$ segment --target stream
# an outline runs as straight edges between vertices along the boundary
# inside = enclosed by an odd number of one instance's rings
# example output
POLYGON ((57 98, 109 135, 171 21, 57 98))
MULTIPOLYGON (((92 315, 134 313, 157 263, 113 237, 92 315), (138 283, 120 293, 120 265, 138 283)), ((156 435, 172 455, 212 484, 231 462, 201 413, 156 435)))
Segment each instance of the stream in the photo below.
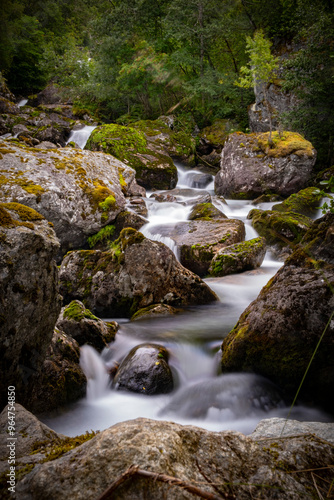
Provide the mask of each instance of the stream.
MULTIPOLYGON (((82 346, 80 363, 88 379, 86 398, 51 414, 39 416, 41 420, 54 430, 69 436, 75 436, 91 430, 103 430, 119 422, 142 417, 199 426, 213 431, 234 430, 247 434, 254 430, 258 422, 264 418, 289 416, 289 402, 283 402, 279 389, 260 376, 245 373, 219 374, 219 350, 223 339, 233 327, 244 310, 257 296, 262 288, 283 264, 275 260, 267 253, 262 266, 255 270, 219 278, 208 278, 204 280, 219 297, 219 302, 208 305, 189 307, 177 315, 131 321, 124 318, 103 318, 118 321, 120 328, 113 343, 99 355, 91 346, 82 346), (170 353, 169 363, 173 373, 176 388, 169 394, 151 396, 112 390, 105 368, 120 360, 135 346, 145 342, 152 342, 164 345, 170 353)), ((164 242, 178 257, 178 250, 172 240, 166 236, 162 226, 186 220, 195 201, 204 194, 209 193, 215 206, 229 217, 241 219, 246 225, 246 239, 253 239, 257 234, 247 219, 247 214, 255 206, 249 201, 227 200, 227 205, 213 195, 213 176, 204 188, 198 186, 200 170, 186 168, 175 162, 178 169, 178 193, 177 202, 157 202, 148 191, 145 200, 148 210, 148 223, 140 230, 146 237, 164 242)), ((320 410, 297 404, 290 413, 290 418, 307 421, 328 421, 327 416, 320 410)), ((263 203, 256 208, 270 209, 273 204, 263 203)), ((70 140, 79 143, 78 137, 71 136, 70 140)))

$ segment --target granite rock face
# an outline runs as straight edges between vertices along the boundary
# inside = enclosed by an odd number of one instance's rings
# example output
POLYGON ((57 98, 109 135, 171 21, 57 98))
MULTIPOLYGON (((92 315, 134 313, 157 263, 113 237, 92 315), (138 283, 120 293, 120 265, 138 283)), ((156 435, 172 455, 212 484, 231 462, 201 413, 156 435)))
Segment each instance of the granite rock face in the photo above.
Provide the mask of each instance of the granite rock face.
POLYGON ((138 310, 153 304, 161 303, 177 307, 188 305, 204 304, 217 300, 216 296, 200 278, 185 268, 179 263, 171 250, 165 244, 147 239, 139 232, 131 228, 122 230, 120 237, 114 244, 114 248, 107 252, 95 251, 74 251, 68 254, 63 260, 60 271, 61 290, 65 303, 75 299, 82 301, 92 312, 98 316, 130 317, 138 310))
MULTIPOLYGON (((334 453, 333 445, 312 434, 297 436, 258 439, 256 435, 252 438, 233 431, 212 432, 192 426, 184 426, 170 422, 149 420, 142 418, 118 424, 102 432, 89 441, 56 460, 38 465, 17 485, 17 493, 20 500, 60 500, 70 498, 92 500, 97 498, 133 464, 143 470, 168 475, 196 486, 214 498, 235 498, 242 500, 253 498, 268 500, 280 499, 287 500, 313 499, 317 493, 309 469, 317 469, 317 487, 328 487, 333 478, 333 470, 327 465, 333 463, 334 453)), ((152 498, 194 499, 199 497, 181 487, 138 475, 134 475, 119 485, 113 493, 114 498, 134 500, 152 498)))
POLYGON ((330 412, 334 412, 334 403, 331 395, 334 389, 334 370, 333 366, 334 346, 334 323, 332 315, 334 308, 334 296, 333 292, 334 282, 334 214, 328 214, 314 222, 293 254, 286 260, 284 265, 262 290, 256 300, 251 303, 240 317, 237 324, 224 340, 222 347, 222 372, 245 371, 258 373, 268 378, 284 389, 290 398, 296 394, 297 390, 318 343, 321 339, 316 355, 313 359, 299 396, 303 400, 319 405, 330 412))
POLYGON ((15 200, 36 210, 43 215, 46 219, 54 224, 54 228, 61 245, 60 255, 64 255, 68 250, 81 247, 86 241, 87 237, 97 232, 103 227, 112 221, 125 208, 125 195, 143 194, 143 189, 136 184, 134 170, 109 155, 70 148, 56 149, 40 149, 27 147, 21 143, 10 141, 1 141, 0 145, 1 190, 0 201, 7 202, 15 200))
POLYGON ((58 271, 54 258, 59 248, 59 242, 53 229, 41 214, 32 209, 17 203, 0 203, 0 350, 1 354, 0 369, 2 374, 1 379, 1 402, 5 404, 8 385, 15 385, 21 403, 26 404, 29 400, 31 385, 42 368, 48 347, 51 341, 55 324, 59 314, 61 305, 59 292, 58 271))
POLYGON ((309 178, 316 159, 316 153, 311 143, 302 138, 299 134, 285 131, 281 137, 277 132, 273 132, 273 142, 270 147, 268 141, 269 133, 257 134, 245 134, 237 132, 230 135, 222 151, 221 162, 221 168, 215 178, 215 193, 229 198, 244 199, 253 199, 263 194, 275 193, 286 197, 304 188, 309 178))

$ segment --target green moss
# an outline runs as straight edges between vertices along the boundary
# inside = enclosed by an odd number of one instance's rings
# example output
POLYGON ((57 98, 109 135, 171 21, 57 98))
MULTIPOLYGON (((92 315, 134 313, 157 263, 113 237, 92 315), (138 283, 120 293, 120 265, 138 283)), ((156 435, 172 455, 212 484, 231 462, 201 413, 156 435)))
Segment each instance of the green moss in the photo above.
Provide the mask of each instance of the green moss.
POLYGON ((73 320, 78 322, 85 318, 87 319, 91 319, 98 322, 98 318, 92 314, 90 310, 84 307, 77 301, 72 301, 69 305, 65 307, 64 312, 63 314, 64 318, 73 320))
POLYGON ((223 217, 221 218, 226 217, 211 203, 200 203, 196 205, 195 205, 191 212, 189 216, 189 220, 211 220, 214 218, 223 217))
POLYGON ((266 154, 270 157, 278 158, 287 156, 291 154, 294 154, 298 156, 302 156, 306 155, 310 158, 314 156, 314 150, 311 143, 303 138, 300 134, 293 132, 288 132, 286 131, 281 134, 275 130, 272 134, 272 143, 271 147, 268 142, 269 138, 269 132, 258 135, 257 139, 258 147, 266 154))
POLYGON ((87 239, 88 244, 90 248, 94 248, 97 244, 110 239, 113 235, 115 231, 115 226, 113 225, 108 225, 104 227, 100 230, 100 231, 87 239))
MULTIPOLYGON (((75 437, 68 437, 60 441, 51 442, 51 446, 49 449, 48 443, 44 443, 48 446, 49 450, 46 456, 42 461, 42 463, 54 460, 62 456, 69 451, 81 445, 96 436, 99 432, 92 431, 75 437)), ((38 447, 36 452, 39 452, 38 447)))
POLYGON ((318 188, 314 187, 309 187, 303 190, 302 190, 297 193, 293 194, 281 203, 273 206, 272 209, 274 211, 283 212, 287 212, 289 211, 306 215, 312 215, 319 207, 321 202, 322 196, 321 192, 318 188))
POLYGON ((43 216, 35 210, 27 206, 19 204, 20 203, 11 202, 9 203, 2 203, 1 206, 6 209, 9 210, 15 211, 22 221, 30 221, 45 220, 43 216))

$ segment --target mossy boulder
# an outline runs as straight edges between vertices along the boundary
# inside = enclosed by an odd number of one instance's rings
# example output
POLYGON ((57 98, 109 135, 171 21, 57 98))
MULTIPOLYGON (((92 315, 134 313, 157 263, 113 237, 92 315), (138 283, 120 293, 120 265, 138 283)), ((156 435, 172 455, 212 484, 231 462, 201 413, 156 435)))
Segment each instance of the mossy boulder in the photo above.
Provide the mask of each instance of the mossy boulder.
POLYGON ((135 171, 117 159, 103 153, 97 153, 69 148, 51 149, 30 148, 16 141, 0 141, 0 184, 1 188, 0 201, 5 202, 17 201, 38 211, 49 221, 53 223, 55 231, 61 243, 60 257, 70 249, 82 247, 89 236, 96 233, 103 227, 111 223, 124 208, 126 203, 125 195, 143 194, 144 190, 137 185, 135 179, 135 171))
POLYGON ((132 321, 137 320, 154 318, 164 316, 168 316, 172 315, 177 314, 180 310, 166 304, 153 304, 145 308, 139 310, 133 315, 131 319, 132 321))
POLYGON ((141 344, 133 348, 121 363, 117 371, 113 381, 113 387, 119 390, 127 390, 133 392, 150 395, 168 393, 172 391, 174 386, 172 372, 168 364, 169 353, 165 347, 160 345, 147 343, 141 344))
POLYGON ((283 266, 262 290, 256 300, 244 311, 235 327, 225 339, 222 345, 222 372, 246 371, 258 373, 270 379, 284 389, 291 401, 298 389, 310 361, 318 345, 317 352, 311 363, 308 374, 303 383, 299 397, 313 404, 322 406, 330 412, 334 412, 334 399, 328 396, 334 391, 334 369, 333 365, 334 347, 334 322, 330 321, 334 308, 334 247, 333 243, 334 225, 334 214, 329 214, 314 222, 294 253, 288 258, 283 266))
POLYGON ((12 202, 10 203, 0 203, 0 351, 0 370, 2 374, 0 384, 0 397, 2 406, 7 403, 7 387, 13 384, 16 388, 18 401, 32 408, 31 390, 38 381, 61 306, 61 298, 59 294, 58 270, 54 259, 59 249, 59 242, 53 229, 42 215, 27 206, 12 202))
POLYGON ((195 204, 192 209, 188 217, 189 220, 211 220, 215 219, 228 218, 210 202, 206 203, 201 202, 195 204))
POLYGON ((111 155, 132 167, 136 172, 137 183, 147 189, 169 189, 174 188, 177 182, 177 170, 170 156, 161 149, 161 147, 148 141, 144 133, 139 130, 132 127, 127 127, 115 124, 109 124, 100 126, 94 129, 86 144, 85 148, 94 151, 102 151, 111 155))
POLYGON ((293 212, 281 212, 266 210, 254 209, 249 212, 247 218, 252 220, 252 225, 259 235, 265 238, 267 244, 273 254, 279 258, 283 258, 293 250, 311 226, 313 221, 304 215, 293 212))
POLYGON ((310 217, 315 215, 319 208, 322 200, 322 195, 319 189, 315 187, 309 187, 289 196, 288 198, 281 203, 274 205, 271 210, 281 212, 293 212, 308 216, 310 217))
POLYGON ((201 130, 199 134, 199 143, 197 147, 197 154, 199 158, 199 162, 202 162, 206 165, 219 168, 222 149, 227 139, 229 134, 238 129, 238 125, 226 119, 217 119, 210 125, 201 130))
POLYGON ((133 123, 132 126, 145 134, 147 141, 153 145, 153 147, 159 147, 166 151, 168 154, 181 160, 189 165, 193 165, 195 161, 195 140, 192 136, 187 127, 186 128, 176 121, 172 128, 167 125, 162 117, 155 120, 143 120, 133 123))
POLYGON ((159 234, 163 236, 168 236, 176 245, 178 249, 180 257, 180 261, 183 266, 200 276, 205 276, 209 269, 212 260, 215 254, 221 249, 233 244, 244 241, 245 231, 244 223, 240 220, 232 219, 227 219, 222 213, 222 217, 210 219, 206 217, 184 222, 182 221, 175 224, 165 224, 158 227, 159 234))
POLYGON ((105 317, 130 317, 141 308, 160 303, 177 307, 189 305, 203 304, 218 300, 216 296, 200 278, 186 269, 179 263, 171 250, 162 243, 148 240, 139 232, 132 228, 125 228, 122 232, 109 251, 90 250, 74 251, 66 255, 61 265, 60 272, 61 292, 66 304, 75 299, 82 301, 95 315, 105 317))
POLYGON ((84 304, 78 300, 74 300, 62 309, 56 325, 58 329, 69 335, 77 341, 79 346, 86 344, 90 345, 100 352, 111 342, 114 341, 115 336, 119 326, 115 321, 109 322, 103 321, 92 314, 90 310, 85 308, 84 304))
POLYGON ((261 237, 260 237, 232 245, 219 250, 214 256, 212 260, 208 271, 210 276, 224 276, 229 274, 238 273, 254 269, 261 266, 266 252, 266 243, 265 238, 261 237))
POLYGON ((311 143, 298 134, 291 132, 283 132, 280 136, 279 132, 273 132, 271 141, 269 145, 269 133, 255 134, 246 134, 238 132, 230 135, 222 151, 221 168, 215 178, 215 188, 216 194, 235 199, 254 199, 263 194, 275 193, 285 197, 297 192, 306 187, 316 160, 316 152, 311 143))

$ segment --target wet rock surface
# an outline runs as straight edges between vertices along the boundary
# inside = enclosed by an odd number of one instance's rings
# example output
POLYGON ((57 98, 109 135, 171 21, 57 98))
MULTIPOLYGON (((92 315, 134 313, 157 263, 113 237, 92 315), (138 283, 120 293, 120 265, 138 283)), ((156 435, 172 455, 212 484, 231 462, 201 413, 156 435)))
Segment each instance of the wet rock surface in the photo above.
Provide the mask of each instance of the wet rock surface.
POLYGON ((152 344, 141 344, 132 349, 126 357, 121 363, 117 371, 113 381, 113 387, 118 390, 126 390, 138 393, 151 395, 168 393, 172 391, 174 386, 173 378, 171 370, 168 364, 168 359, 169 355, 167 349, 160 345, 152 344))

